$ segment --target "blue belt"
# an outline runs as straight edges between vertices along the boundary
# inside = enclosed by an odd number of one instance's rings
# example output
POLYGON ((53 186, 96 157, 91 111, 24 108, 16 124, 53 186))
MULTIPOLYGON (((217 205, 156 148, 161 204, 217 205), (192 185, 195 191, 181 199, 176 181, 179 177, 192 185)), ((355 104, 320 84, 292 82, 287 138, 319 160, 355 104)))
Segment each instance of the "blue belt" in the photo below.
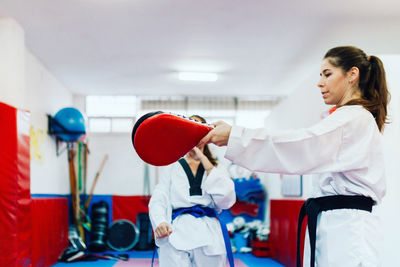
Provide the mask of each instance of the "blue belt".
POLYGON ((216 217, 218 220, 220 224, 223 235, 226 250, 229 263, 231 267, 234 267, 234 263, 231 245, 230 242, 229 233, 227 229, 226 224, 221 221, 216 212, 214 209, 208 207, 204 207, 199 205, 195 205, 195 206, 184 208, 180 208, 173 210, 172 215, 172 220, 173 220, 180 215, 185 214, 189 214, 197 218, 206 216, 209 217, 216 217))

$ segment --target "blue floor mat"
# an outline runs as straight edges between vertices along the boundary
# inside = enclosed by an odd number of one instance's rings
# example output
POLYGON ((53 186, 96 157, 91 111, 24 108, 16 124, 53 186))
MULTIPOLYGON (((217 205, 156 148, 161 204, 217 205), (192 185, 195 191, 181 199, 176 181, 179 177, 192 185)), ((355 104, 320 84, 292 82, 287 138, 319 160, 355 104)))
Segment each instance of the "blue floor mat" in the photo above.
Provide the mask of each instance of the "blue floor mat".
MULTIPOLYGON (((249 253, 235 253, 233 257, 241 259, 241 261, 250 267, 286 267, 272 259, 268 258, 262 258, 256 257, 249 253)), ((53 267, 87 267, 91 266, 106 267, 111 267, 115 265, 117 261, 115 260, 106 260, 100 259, 96 261, 82 261, 71 263, 67 263, 59 262, 53 265, 53 267)), ((131 250, 133 251, 124 252, 110 251, 104 252, 115 255, 122 254, 128 254, 130 258, 152 258, 153 254, 153 251, 139 251, 131 250)))
POLYGON ((234 257, 237 258, 241 259, 243 263, 244 263, 250 267, 286 267, 272 259, 268 258, 264 258, 256 257, 253 255, 249 253, 240 253, 238 254, 234 254, 234 257))

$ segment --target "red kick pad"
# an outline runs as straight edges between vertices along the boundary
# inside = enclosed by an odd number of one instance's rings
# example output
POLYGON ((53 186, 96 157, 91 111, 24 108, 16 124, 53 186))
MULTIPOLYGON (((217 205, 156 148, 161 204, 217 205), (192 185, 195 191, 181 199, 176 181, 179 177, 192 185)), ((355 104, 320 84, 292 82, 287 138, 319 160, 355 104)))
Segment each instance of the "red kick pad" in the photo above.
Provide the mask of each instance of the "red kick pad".
POLYGON ((183 116, 158 111, 145 114, 136 122, 132 132, 132 139, 133 145, 137 153, 142 160, 152 165, 160 166, 168 165, 177 161, 194 147, 198 144, 198 143, 209 131, 213 129, 212 125, 201 123, 183 116))

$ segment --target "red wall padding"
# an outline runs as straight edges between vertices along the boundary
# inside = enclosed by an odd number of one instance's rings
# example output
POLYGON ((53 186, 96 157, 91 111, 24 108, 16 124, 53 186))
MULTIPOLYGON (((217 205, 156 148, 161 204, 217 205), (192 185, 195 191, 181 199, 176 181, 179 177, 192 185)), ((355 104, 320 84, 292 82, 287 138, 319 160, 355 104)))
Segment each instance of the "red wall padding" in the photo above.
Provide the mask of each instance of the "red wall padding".
POLYGON ((148 213, 148 205, 150 198, 149 196, 112 196, 113 214, 113 221, 121 219, 125 219, 130 221, 136 224, 136 218, 138 213, 144 212, 148 213))
POLYGON ((0 140, 1 144, 0 155, 0 266, 14 267, 39 267, 50 266, 56 262, 59 256, 68 245, 68 202, 66 198, 43 199, 31 199, 30 188, 30 129, 29 112, 20 110, 0 102, 0 140))
POLYGON ((33 266, 38 267, 50 266, 56 263, 59 257, 68 246, 68 202, 67 198, 62 197, 58 198, 32 198, 32 258, 33 266))
MULTIPOLYGON (((287 267, 295 267, 296 265, 297 234, 298 216, 301 207, 305 201, 303 200, 288 200, 271 200, 270 205, 270 215, 271 221, 269 238, 275 250, 275 254, 274 259, 275 259, 287 267)), ((306 224, 303 224, 301 243, 301 255, 303 255, 303 251, 305 231, 306 224)))
POLYGON ((0 252, 0 266, 31 266, 31 262, 30 258, 31 252, 31 209, 30 186, 30 152, 29 129, 30 125, 28 112, 20 110, 0 102, 0 140, 1 144, 0 155, 0 252))

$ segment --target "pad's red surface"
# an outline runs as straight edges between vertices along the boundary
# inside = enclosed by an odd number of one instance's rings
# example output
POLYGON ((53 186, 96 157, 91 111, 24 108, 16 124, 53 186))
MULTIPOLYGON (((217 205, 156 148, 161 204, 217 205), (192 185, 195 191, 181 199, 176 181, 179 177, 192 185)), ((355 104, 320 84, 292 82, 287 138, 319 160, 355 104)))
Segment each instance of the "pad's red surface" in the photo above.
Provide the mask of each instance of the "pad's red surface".
POLYGON ((178 160, 198 144, 198 143, 212 128, 211 126, 174 115, 160 112, 153 112, 145 115, 136 123, 132 133, 132 139, 134 147, 137 153, 142 160, 152 165, 159 166, 168 165, 178 160))

